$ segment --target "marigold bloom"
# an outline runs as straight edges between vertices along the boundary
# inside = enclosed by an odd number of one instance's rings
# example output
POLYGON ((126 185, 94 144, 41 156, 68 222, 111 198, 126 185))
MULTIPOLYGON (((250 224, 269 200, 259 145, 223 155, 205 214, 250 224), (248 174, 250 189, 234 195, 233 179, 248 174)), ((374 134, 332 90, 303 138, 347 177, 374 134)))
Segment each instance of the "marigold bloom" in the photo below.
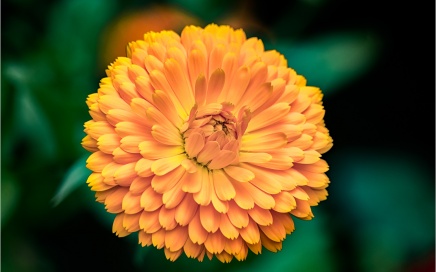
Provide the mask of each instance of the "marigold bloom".
POLYGON ((283 239, 295 229, 292 216, 303 219, 312 219, 311 207, 326 199, 329 180, 325 173, 329 166, 320 156, 331 148, 332 140, 323 120, 325 112, 322 103, 322 93, 318 88, 306 86, 306 79, 287 66, 286 58, 276 51, 265 51, 262 41, 256 38, 247 38, 243 30, 211 24, 204 27, 186 26, 180 36, 171 31, 145 33, 144 39, 128 44, 128 57, 121 57, 109 66, 106 78, 102 79, 97 93, 89 95, 87 102, 92 120, 85 123, 83 147, 92 153, 87 161, 87 167, 93 171, 87 182, 96 195, 97 201, 104 204, 108 212, 116 214, 112 231, 121 237, 137 232, 141 246, 152 245, 159 249, 163 248, 167 259, 174 261, 184 252, 187 256, 202 261, 205 255, 211 259, 214 255, 222 262, 245 259, 249 250, 257 254, 264 248, 274 252, 281 249, 283 239))

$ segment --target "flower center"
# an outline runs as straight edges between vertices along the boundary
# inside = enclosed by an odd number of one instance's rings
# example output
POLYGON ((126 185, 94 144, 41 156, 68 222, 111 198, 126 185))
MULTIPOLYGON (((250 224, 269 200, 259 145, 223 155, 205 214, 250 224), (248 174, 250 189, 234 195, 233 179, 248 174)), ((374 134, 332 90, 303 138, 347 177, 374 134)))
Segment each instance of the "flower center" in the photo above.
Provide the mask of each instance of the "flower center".
POLYGON ((194 107, 191 111, 188 121, 182 126, 181 130, 185 143, 185 151, 189 158, 197 163, 210 169, 219 169, 225 167, 230 164, 237 162, 240 142, 241 137, 243 132, 242 128, 246 118, 236 118, 232 112, 233 106, 229 104, 224 104, 213 103, 199 107, 194 107))

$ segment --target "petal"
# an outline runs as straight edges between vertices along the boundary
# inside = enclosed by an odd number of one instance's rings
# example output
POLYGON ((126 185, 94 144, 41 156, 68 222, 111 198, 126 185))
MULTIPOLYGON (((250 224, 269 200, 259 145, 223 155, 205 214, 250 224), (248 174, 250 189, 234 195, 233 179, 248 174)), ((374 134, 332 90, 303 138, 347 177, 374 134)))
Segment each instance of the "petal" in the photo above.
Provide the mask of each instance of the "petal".
POLYGON ((112 228, 112 232, 116 234, 119 237, 124 237, 130 234, 130 232, 126 230, 123 226, 124 213, 120 213, 119 215, 118 213, 114 220, 112 228))
POLYGON ((206 164, 215 157, 218 152, 220 151, 220 147, 217 141, 208 141, 204 146, 204 148, 200 151, 198 155, 197 160, 199 163, 206 164))
POLYGON ((165 247, 172 251, 176 251, 182 249, 188 239, 188 228, 186 227, 177 227, 172 230, 166 232, 165 239, 165 247))
POLYGON ((163 203, 167 209, 169 209, 174 208, 178 206, 185 196, 186 193, 182 191, 181 186, 182 188, 182 182, 178 182, 173 188, 167 191, 163 194, 162 199, 163 203))
POLYGON ((137 172, 136 174, 135 167, 136 164, 137 163, 133 162, 128 164, 123 165, 117 169, 114 174, 114 179, 117 184, 121 186, 130 186, 133 180, 137 177, 137 172))
POLYGON ((107 195, 106 199, 104 201, 106 210, 110 213, 120 213, 123 211, 122 206, 122 202, 124 197, 127 193, 129 188, 119 187, 118 188, 114 188, 114 189, 111 193, 107 195))
POLYGON ((211 232, 216 232, 218 229, 220 225, 220 212, 216 211, 212 204, 210 204, 206 206, 200 206, 199 211, 199 213, 201 224, 206 231, 211 232))
POLYGON ((197 211, 198 205, 194 200, 192 196, 192 194, 185 194, 184 198, 183 199, 180 204, 176 207, 175 219, 178 224, 182 226, 188 225, 191 221, 195 215, 197 211))
POLYGON ((238 228, 242 228, 247 226, 249 222, 249 217, 247 211, 242 209, 233 201, 229 201, 229 209, 227 213, 228 216, 230 221, 234 226, 238 228))
POLYGON ((151 181, 152 177, 136 177, 132 182, 129 188, 130 191, 135 194, 141 194, 145 191, 144 190, 151 186, 151 181))
POLYGON ((292 194, 288 192, 284 191, 278 194, 274 195, 273 196, 275 201, 275 205, 272 210, 274 210, 281 213, 288 213, 294 209, 295 209, 296 205, 296 201, 292 194))
POLYGON ((200 174, 201 176, 197 182, 201 182, 201 188, 199 192, 193 194, 194 199, 198 204, 203 205, 207 205, 211 202, 212 184, 212 178, 209 174, 208 170, 203 167, 202 167, 199 172, 199 176, 200 174))
POLYGON ((225 167, 224 170, 227 175, 240 182, 246 182, 252 180, 255 176, 253 172, 247 169, 242 167, 234 166, 228 165, 230 166, 225 167))
POLYGON ((259 242, 260 241, 260 237, 259 228, 257 224, 252 220, 249 220, 249 221, 246 227, 244 227, 240 230, 240 234, 243 239, 249 244, 255 244, 259 242))
POLYGON ((124 214, 123 223, 123 227, 129 232, 136 232, 140 229, 139 226, 139 219, 142 213, 140 212, 139 212, 135 214, 124 214))
POLYGON ((219 170, 216 170, 212 172, 213 176, 213 183, 216 194, 218 198, 224 201, 233 199, 235 197, 236 193, 236 192, 232 184, 223 171, 219 170))
POLYGON ((139 176, 144 177, 149 177, 154 175, 152 171, 151 170, 152 162, 153 164, 154 160, 150 160, 143 158, 142 158, 138 160, 135 166, 135 170, 139 176))
POLYGON ((259 225, 265 225, 263 226, 271 225, 273 220, 273 218, 269 210, 263 209, 257 206, 254 206, 254 208, 249 210, 248 209, 248 213, 253 220, 259 225))
POLYGON ((196 132, 190 134, 188 138, 185 139, 185 149, 187 153, 190 158, 194 158, 197 157, 198 153, 202 150, 205 144, 205 140, 204 136, 200 133, 196 132))
POLYGON ((258 129, 266 127, 271 125, 277 122, 281 119, 283 118, 289 113, 290 107, 287 103, 277 103, 264 111, 260 114, 252 117, 251 121, 248 125, 246 132, 252 132, 258 129))
POLYGON ((207 95, 206 100, 206 104, 213 103, 217 101, 218 97, 221 92, 224 85, 225 79, 225 75, 224 71, 220 68, 217 68, 211 75, 208 84, 207 95))
POLYGON ((226 150, 220 150, 211 161, 208 165, 208 168, 213 170, 214 169, 219 169, 223 168, 227 166, 234 161, 237 157, 237 153, 232 151, 226 150))
POLYGON ((191 241, 191 239, 187 239, 183 248, 185 253, 187 257, 192 258, 197 258, 200 254, 204 248, 204 246, 202 245, 197 244, 191 241))
POLYGON ((204 228, 201 223, 200 218, 200 212, 198 208, 196 215, 193 218, 189 224, 188 229, 189 236, 192 241, 193 242, 201 245, 202 244, 206 241, 208 234, 208 233, 204 228))
POLYGON ((151 166, 151 170, 157 175, 164 175, 171 171, 179 166, 184 159, 186 159, 186 155, 185 154, 181 154, 175 156, 161 159, 154 161, 151 166))
POLYGON ((183 145, 183 140, 179 131, 171 127, 166 127, 159 125, 153 125, 151 133, 155 140, 163 144, 168 145, 183 145))
POLYGON ((186 172, 184 168, 182 167, 178 167, 162 176, 155 175, 153 178, 151 183, 152 187, 157 193, 162 194, 172 189, 176 184, 180 183, 180 180, 182 177, 186 172))
POLYGON ((134 194, 130 191, 128 192, 127 192, 122 201, 122 208, 126 214, 135 214, 143 210, 140 204, 141 194, 134 194))
POLYGON ((142 156, 147 159, 158 159, 172 157, 180 154, 184 152, 183 147, 181 146, 169 145, 163 144, 153 141, 144 141, 139 144, 139 149, 142 156))
POLYGON ((154 191, 152 187, 148 187, 142 194, 141 196, 140 203, 142 208, 146 211, 153 211, 157 210, 163 205, 162 200, 162 196, 154 191))
POLYGON ((220 227, 219 227, 221 232, 224 236, 225 237, 232 240, 237 238, 239 235, 239 231, 230 221, 228 217, 228 215, 223 213, 222 215, 221 213, 220 227))
POLYGON ((163 207, 160 208, 159 217, 159 222, 163 229, 167 230, 171 230, 177 227, 178 225, 176 221, 175 220, 175 209, 168 209, 163 206, 163 207))
POLYGON ((144 246, 148 246, 152 245, 152 235, 147 233, 144 231, 140 231, 138 232, 138 236, 139 244, 141 244, 144 248, 144 246))
POLYGON ((112 160, 112 155, 105 154, 105 153, 101 151, 97 151, 97 152, 92 153, 86 161, 86 167, 92 171, 95 172, 102 172, 104 168, 108 164, 113 161, 112 160))
POLYGON ((161 229, 161 226, 159 222, 159 210, 156 210, 151 212, 143 211, 139 220, 140 229, 143 229, 145 232, 150 234, 155 232, 161 229))
POLYGON ((216 254, 221 253, 224 249, 226 242, 226 240, 222 233, 217 231, 218 232, 210 233, 208 236, 204 244, 206 249, 207 250, 211 253, 216 254))

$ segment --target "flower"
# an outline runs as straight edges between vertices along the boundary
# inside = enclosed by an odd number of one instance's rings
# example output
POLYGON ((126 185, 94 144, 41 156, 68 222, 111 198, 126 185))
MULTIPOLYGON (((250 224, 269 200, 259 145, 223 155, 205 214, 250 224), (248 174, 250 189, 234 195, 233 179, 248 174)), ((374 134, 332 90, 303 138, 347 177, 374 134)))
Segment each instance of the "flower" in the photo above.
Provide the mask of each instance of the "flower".
POLYGON ((107 77, 102 79, 97 93, 90 94, 87 103, 92 120, 86 122, 82 146, 91 152, 86 165, 92 172, 87 181, 90 189, 96 192, 96 200, 104 204, 107 211, 116 215, 112 231, 121 237, 137 232, 140 245, 163 248, 167 259, 174 261, 184 252, 188 257, 202 261, 205 255, 210 259, 215 256, 222 262, 246 259, 249 250, 257 254, 261 253, 262 247, 274 252, 281 250, 283 241, 294 229, 293 217, 307 219, 313 218, 311 207, 326 199, 329 180, 326 174, 329 165, 320 156, 331 148, 332 140, 325 126, 321 92, 319 88, 306 86, 306 79, 287 66, 284 56, 273 50, 265 50, 262 41, 256 38, 247 38, 243 30, 224 25, 209 24, 205 27, 187 26, 179 35, 171 31, 147 32, 143 39, 128 44, 128 56, 118 58, 107 68, 107 77))

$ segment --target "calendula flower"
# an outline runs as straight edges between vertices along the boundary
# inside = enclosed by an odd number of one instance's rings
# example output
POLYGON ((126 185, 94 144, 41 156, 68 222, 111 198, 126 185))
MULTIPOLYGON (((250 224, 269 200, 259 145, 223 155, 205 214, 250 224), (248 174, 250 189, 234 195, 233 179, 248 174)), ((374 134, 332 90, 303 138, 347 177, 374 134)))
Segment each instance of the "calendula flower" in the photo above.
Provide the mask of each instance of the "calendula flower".
POLYGON ((322 103, 322 93, 319 88, 306 86, 306 80, 289 67, 283 55, 273 50, 265 50, 262 41, 256 38, 247 38, 243 30, 212 24, 205 27, 187 26, 179 35, 171 31, 145 33, 143 40, 132 42, 128 45, 128 56, 116 59, 107 70, 107 77, 102 79, 97 93, 89 95, 87 102, 92 120, 85 123, 85 136, 81 145, 92 153, 87 161, 87 166, 92 172, 87 182, 107 211, 116 215, 112 231, 121 237, 137 232, 140 245, 164 249, 167 259, 174 261, 184 252, 188 257, 202 261, 205 255, 210 259, 214 256, 223 262, 246 259, 249 250, 257 254, 264 248, 274 252, 282 249, 282 242, 294 229, 293 218, 312 219, 311 207, 326 199, 329 180, 325 173, 329 166, 320 156, 331 148, 332 140, 323 120, 325 112, 322 103))

